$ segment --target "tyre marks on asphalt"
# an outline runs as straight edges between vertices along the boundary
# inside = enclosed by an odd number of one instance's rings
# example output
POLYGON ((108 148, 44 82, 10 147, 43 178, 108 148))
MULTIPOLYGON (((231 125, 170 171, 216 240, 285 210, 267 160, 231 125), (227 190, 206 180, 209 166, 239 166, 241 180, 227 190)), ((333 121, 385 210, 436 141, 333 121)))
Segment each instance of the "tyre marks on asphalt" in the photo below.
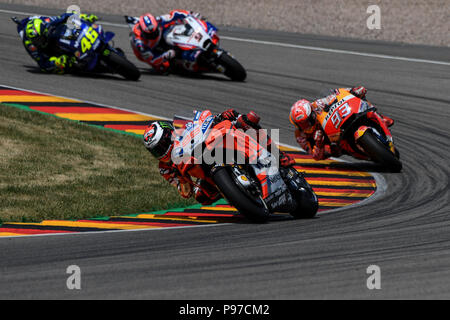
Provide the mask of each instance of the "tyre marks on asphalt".
MULTIPOLYGON (((226 201, 222 200, 211 206, 194 206, 190 208, 176 209, 158 212, 72 221, 52 220, 46 220, 39 223, 4 223, 0 227, 0 236, 7 236, 67 233, 76 232, 151 229, 181 227, 222 223, 230 223, 245 222, 242 216, 237 213, 236 209, 228 205, 226 201)), ((74 99, 65 98, 8 87, 0 86, 0 103, 16 106, 26 110, 41 112, 59 117, 134 135, 142 135, 148 122, 158 118, 132 111, 85 102, 74 99)), ((350 165, 333 160, 316 161, 304 152, 288 147, 280 147, 285 151, 290 153, 295 159, 295 168, 300 171, 305 172, 305 177, 312 186, 319 198, 319 211, 323 212, 357 203, 371 196, 376 190, 376 183, 374 177, 368 172, 357 170, 350 165)), ((290 218, 285 215, 273 215, 273 220, 290 218)))

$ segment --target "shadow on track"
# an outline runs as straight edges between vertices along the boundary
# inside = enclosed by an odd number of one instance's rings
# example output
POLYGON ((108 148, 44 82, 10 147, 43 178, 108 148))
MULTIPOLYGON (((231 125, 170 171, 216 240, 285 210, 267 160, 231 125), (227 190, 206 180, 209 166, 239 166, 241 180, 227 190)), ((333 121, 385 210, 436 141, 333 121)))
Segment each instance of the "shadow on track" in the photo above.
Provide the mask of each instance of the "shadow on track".
MULTIPOLYGON (((70 75, 70 76, 83 78, 100 79, 108 80, 123 81, 131 81, 126 79, 125 79, 118 75, 104 73, 98 72, 87 72, 76 70, 75 70, 63 75, 70 75)), ((37 74, 53 76, 62 76, 62 75, 52 74, 53 73, 48 73, 41 71, 41 69, 35 66, 28 65, 24 65, 24 66, 27 70, 26 71, 33 74, 37 74)))
POLYGON ((344 162, 342 161, 330 164, 325 167, 333 169, 349 170, 353 170, 370 172, 379 173, 393 173, 389 169, 384 167, 380 164, 374 162, 366 161, 362 160, 358 162, 355 162, 355 159, 351 158, 353 162, 344 162))
POLYGON ((232 80, 220 75, 200 73, 191 72, 184 70, 172 70, 167 74, 162 74, 152 69, 145 68, 140 68, 141 75, 146 75, 164 77, 171 76, 173 75, 182 78, 186 78, 200 80, 210 80, 224 82, 233 82, 232 80))

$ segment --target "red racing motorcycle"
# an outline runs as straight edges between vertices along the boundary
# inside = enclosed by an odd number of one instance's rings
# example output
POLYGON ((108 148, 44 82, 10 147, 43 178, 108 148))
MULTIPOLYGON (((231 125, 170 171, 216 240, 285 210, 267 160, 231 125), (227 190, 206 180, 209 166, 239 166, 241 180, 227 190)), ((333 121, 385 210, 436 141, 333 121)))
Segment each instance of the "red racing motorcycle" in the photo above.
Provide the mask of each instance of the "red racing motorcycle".
POLYGON ((200 188, 208 194, 212 188, 215 192, 219 191, 229 203, 250 220, 257 222, 263 222, 267 221, 271 213, 278 212, 290 213, 295 218, 311 218, 316 215, 318 208, 318 198, 302 174, 292 167, 278 167, 278 158, 268 151, 259 140, 241 130, 237 129, 233 123, 227 120, 216 119, 209 111, 196 111, 193 121, 186 122, 175 138, 172 154, 172 160, 182 176, 187 175, 193 178, 193 186, 200 188), (202 184, 196 183, 201 180, 208 183, 208 188, 202 188, 202 184))

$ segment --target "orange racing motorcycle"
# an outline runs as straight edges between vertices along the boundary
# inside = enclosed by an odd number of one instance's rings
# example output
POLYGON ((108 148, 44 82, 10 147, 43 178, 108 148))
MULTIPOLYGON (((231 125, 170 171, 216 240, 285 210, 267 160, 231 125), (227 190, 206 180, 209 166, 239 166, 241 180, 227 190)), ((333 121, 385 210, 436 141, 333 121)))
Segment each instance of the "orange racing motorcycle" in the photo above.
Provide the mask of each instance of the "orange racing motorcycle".
POLYGON ((361 99, 353 95, 345 89, 341 88, 336 93, 336 102, 330 106, 325 108, 322 112, 317 112, 317 118, 330 142, 338 147, 341 151, 358 159, 371 160, 379 163, 393 172, 399 172, 402 168, 402 164, 399 159, 399 153, 397 149, 394 145, 392 135, 382 118, 376 111, 376 108, 369 102, 361 99))

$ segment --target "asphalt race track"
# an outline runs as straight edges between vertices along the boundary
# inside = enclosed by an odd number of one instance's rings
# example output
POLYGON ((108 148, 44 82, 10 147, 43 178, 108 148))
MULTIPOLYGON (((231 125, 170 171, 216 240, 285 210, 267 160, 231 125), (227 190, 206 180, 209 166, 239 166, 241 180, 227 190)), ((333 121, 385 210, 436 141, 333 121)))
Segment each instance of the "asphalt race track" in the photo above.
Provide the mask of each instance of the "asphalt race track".
MULTIPOLYGON (((246 83, 234 83, 221 76, 207 76, 193 79, 179 76, 157 76, 146 73, 145 66, 134 58, 128 43, 128 29, 105 25, 108 30, 116 32, 115 45, 123 48, 130 59, 143 69, 140 82, 129 82, 114 76, 79 77, 41 74, 25 51, 9 18, 13 14, 0 12, 0 84, 105 104, 168 117, 174 114, 189 114, 195 105, 219 112, 231 106, 243 112, 253 109, 260 113, 264 127, 281 129, 280 136, 283 143, 295 144, 288 116, 291 104, 301 97, 312 99, 328 88, 363 84, 369 89, 368 97, 381 112, 397 120, 392 131, 403 161, 403 172, 396 174, 381 172, 377 167, 364 163, 348 164, 381 174, 385 190, 364 204, 321 215, 312 220, 274 222, 262 225, 235 224, 181 229, 7 238, 0 239, 0 298, 58 298, 223 299, 408 298, 450 298, 450 247, 449 160, 450 49, 371 42, 229 28, 225 28, 218 34, 223 36, 409 58, 403 59, 326 51, 223 39, 222 46, 233 53, 249 72, 246 83), (82 271, 82 290, 68 290, 66 269, 69 265, 78 265, 82 271), (381 290, 368 290, 366 268, 374 264, 381 268, 381 290), (437 60, 445 63, 422 62, 413 59, 437 60)), ((0 9, 53 14, 54 10, 0 5, 0 9)), ((121 23, 120 17, 103 16, 106 22, 121 23)))

